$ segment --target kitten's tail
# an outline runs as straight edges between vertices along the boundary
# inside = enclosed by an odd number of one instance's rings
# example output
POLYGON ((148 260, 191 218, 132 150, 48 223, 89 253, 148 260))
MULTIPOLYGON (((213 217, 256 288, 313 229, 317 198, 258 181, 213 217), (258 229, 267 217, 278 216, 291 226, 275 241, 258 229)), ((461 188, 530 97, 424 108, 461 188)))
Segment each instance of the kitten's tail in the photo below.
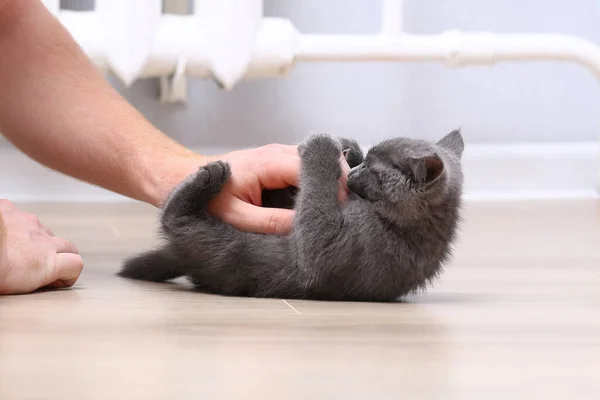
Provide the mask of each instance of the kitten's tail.
POLYGON ((162 282, 180 277, 186 274, 185 266, 178 260, 171 256, 163 249, 159 249, 140 254, 126 260, 122 268, 117 275, 125 278, 149 281, 158 282, 162 282))

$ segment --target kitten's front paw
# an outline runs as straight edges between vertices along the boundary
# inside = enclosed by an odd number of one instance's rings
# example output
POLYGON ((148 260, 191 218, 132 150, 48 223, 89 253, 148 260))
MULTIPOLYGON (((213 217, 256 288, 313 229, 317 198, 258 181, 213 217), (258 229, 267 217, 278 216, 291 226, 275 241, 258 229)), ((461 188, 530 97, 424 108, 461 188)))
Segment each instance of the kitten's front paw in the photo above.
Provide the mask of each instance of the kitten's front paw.
POLYGON ((180 217, 186 217, 193 216, 197 219, 204 214, 205 207, 211 199, 217 196, 225 185, 231 173, 229 164, 222 161, 216 161, 205 165, 199 168, 197 172, 189 177, 176 188, 172 193, 165 204, 161 218, 162 228, 165 232, 171 232, 181 226, 182 223, 180 217))
POLYGON ((342 155, 342 147, 339 141, 326 134, 313 134, 308 137, 304 143, 299 146, 299 151, 302 161, 302 168, 304 173, 314 177, 320 181, 338 180, 342 174, 341 164, 340 163, 342 155))
POLYGON ((314 156, 322 158, 332 158, 338 160, 341 155, 342 150, 342 146, 340 142, 329 135, 321 133, 315 133, 317 134, 312 134, 302 143, 298 146, 299 155, 304 158, 306 156, 314 156))
POLYGON ((205 190, 214 193, 218 193, 227 182, 231 174, 231 169, 229 163, 222 161, 215 161, 202 166, 196 174, 192 183, 199 189, 203 191, 205 190))

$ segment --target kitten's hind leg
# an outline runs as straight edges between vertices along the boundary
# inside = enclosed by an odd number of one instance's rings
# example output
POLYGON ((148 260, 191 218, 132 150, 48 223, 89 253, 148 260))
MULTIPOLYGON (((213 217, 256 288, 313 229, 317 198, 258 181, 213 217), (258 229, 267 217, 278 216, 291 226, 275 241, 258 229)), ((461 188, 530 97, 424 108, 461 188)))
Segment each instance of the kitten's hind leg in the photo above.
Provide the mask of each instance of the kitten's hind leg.
POLYGON ((180 226, 184 226, 200 218, 205 218, 206 207, 211 200, 219 194, 229 178, 231 174, 230 165, 223 161, 215 161, 199 168, 199 170, 178 186, 169 197, 163 209, 161 219, 162 228, 167 232, 180 226))
POLYGON ((185 275, 185 269, 181 262, 170 256, 164 249, 160 249, 147 252, 128 259, 124 263, 122 268, 117 275, 125 278, 150 281, 162 282, 176 278, 185 275))

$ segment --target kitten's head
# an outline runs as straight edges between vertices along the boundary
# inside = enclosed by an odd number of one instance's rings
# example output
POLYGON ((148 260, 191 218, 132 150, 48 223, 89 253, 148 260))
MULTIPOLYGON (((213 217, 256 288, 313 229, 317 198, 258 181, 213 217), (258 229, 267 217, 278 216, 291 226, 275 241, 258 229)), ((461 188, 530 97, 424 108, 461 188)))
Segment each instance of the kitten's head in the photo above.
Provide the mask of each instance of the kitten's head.
POLYGON ((387 140, 371 148, 362 163, 351 169, 348 178, 348 187, 351 192, 364 199, 373 203, 377 203, 390 212, 406 215, 411 204, 417 206, 442 202, 448 198, 458 198, 462 190, 462 182, 461 159, 464 148, 464 144, 460 130, 454 130, 435 143, 415 139, 401 138, 387 140))

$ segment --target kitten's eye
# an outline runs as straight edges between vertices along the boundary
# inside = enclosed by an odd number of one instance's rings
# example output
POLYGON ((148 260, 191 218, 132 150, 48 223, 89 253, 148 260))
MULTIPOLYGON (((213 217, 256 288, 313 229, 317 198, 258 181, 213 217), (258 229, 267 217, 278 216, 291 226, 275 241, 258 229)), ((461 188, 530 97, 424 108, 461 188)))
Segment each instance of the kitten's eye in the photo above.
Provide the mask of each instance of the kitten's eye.
POLYGON ((406 171, 406 167, 397 163, 391 163, 390 165, 394 170, 398 171, 404 175, 405 175, 406 171))

